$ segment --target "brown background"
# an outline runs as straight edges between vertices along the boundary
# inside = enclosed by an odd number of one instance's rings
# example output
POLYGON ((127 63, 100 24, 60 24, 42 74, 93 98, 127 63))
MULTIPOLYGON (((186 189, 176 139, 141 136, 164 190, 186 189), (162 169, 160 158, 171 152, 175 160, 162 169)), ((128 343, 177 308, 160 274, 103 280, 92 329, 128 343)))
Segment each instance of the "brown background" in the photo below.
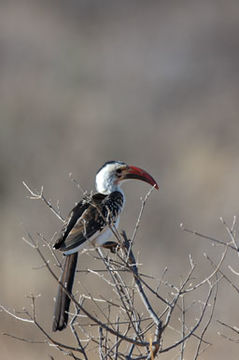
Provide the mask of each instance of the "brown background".
MULTIPOLYGON (((182 0, 168 1, 35 1, 0 1, 0 150, 1 248, 0 257, 1 291, 0 302, 19 311, 30 302, 25 297, 32 293, 42 295, 38 302, 38 315, 46 328, 50 330, 55 284, 46 270, 33 270, 42 263, 33 250, 20 240, 25 231, 39 232, 50 238, 61 224, 42 203, 26 200, 27 193, 22 184, 23 179, 36 190, 44 184, 45 193, 55 204, 58 199, 64 216, 81 195, 68 178, 70 171, 86 190, 93 190, 95 171, 107 160, 118 159, 146 169, 159 181, 161 191, 153 193, 146 207, 135 249, 140 252, 140 258, 147 272, 159 277, 168 265, 168 278, 177 284, 187 272, 189 252, 202 270, 202 276, 209 273, 210 268, 202 254, 206 252, 218 259, 222 249, 213 247, 210 243, 181 232, 179 225, 182 221, 191 228, 225 239, 225 231, 219 220, 222 215, 230 224, 233 216, 238 214, 239 148, 239 1, 186 1, 182 0)), ((202 359, 237 359, 239 345, 226 341, 216 334, 223 329, 215 320, 219 319, 238 326, 238 297, 225 282, 220 288, 218 305, 208 339, 215 344, 203 354, 202 359)), ((63 359, 46 345, 31 345, 0 336, 1 359, 47 359, 50 354, 63 359)), ((127 205, 120 225, 130 234, 133 230, 140 206, 140 199, 149 189, 144 183, 129 183, 124 186, 127 197, 127 205)), ((1 331, 37 340, 42 338, 32 325, 20 323, 1 312, 1 331)), ((230 253, 227 260, 238 272, 238 259, 230 253)), ((192 359, 189 352, 186 359, 192 359)))

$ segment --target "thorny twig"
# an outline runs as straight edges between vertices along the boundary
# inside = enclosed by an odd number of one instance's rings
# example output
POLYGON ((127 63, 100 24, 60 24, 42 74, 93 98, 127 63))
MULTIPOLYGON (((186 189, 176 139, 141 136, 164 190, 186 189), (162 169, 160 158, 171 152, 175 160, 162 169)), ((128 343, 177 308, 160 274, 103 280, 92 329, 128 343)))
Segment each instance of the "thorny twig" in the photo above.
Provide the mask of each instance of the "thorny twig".
MULTIPOLYGON (((135 258, 133 251, 133 243, 140 225, 145 204, 154 188, 151 188, 142 201, 140 212, 131 239, 128 238, 124 231, 121 235, 109 219, 105 219, 121 248, 116 254, 114 259, 105 256, 101 249, 97 249, 99 260, 104 263, 105 269, 93 270, 89 268, 78 272, 86 272, 105 282, 112 292, 112 298, 91 295, 88 289, 86 295, 82 294, 78 302, 75 296, 69 293, 50 266, 40 247, 29 233, 25 242, 35 249, 43 262, 44 267, 48 270, 51 275, 60 285, 70 298, 75 307, 75 312, 70 323, 72 334, 76 341, 76 347, 55 341, 42 326, 36 316, 35 296, 31 296, 32 304, 32 313, 25 311, 25 317, 19 316, 10 311, 1 304, 1 309, 17 320, 35 325, 45 337, 44 343, 48 343, 72 358, 77 359, 75 352, 79 353, 86 360, 88 359, 88 344, 95 344, 98 348, 99 358, 117 360, 155 359, 158 354, 170 351, 181 345, 180 355, 183 360, 186 342, 193 336, 198 339, 198 345, 195 354, 195 360, 199 356, 202 343, 209 345, 204 339, 205 334, 212 320, 218 291, 215 291, 211 313, 206 323, 201 331, 201 335, 197 335, 196 331, 201 325, 207 311, 214 289, 222 277, 212 283, 213 278, 219 273, 224 277, 221 267, 226 255, 228 248, 238 251, 234 233, 235 224, 230 228, 223 222, 231 241, 227 243, 184 228, 184 231, 191 233, 219 244, 225 246, 222 256, 217 265, 213 264, 213 270, 210 275, 194 286, 188 284, 195 270, 195 265, 190 257, 190 263, 191 267, 189 273, 179 287, 166 281, 163 284, 174 290, 173 301, 168 301, 159 293, 158 289, 154 290, 147 282, 147 275, 139 272, 139 265, 135 258), (185 297, 203 285, 209 285, 208 295, 202 307, 200 316, 190 329, 186 323, 186 313, 191 307, 185 308, 185 297), (171 328, 172 315, 177 307, 182 313, 182 333, 177 341, 166 347, 162 346, 166 328, 171 328), (94 305, 103 319, 86 308, 84 299, 94 305), (147 317, 137 309, 137 302, 140 298, 144 309, 148 315, 147 317), (90 320, 90 324, 85 325, 76 321, 84 316, 90 320), (160 301, 155 310, 150 295, 153 295, 154 299, 160 301), (146 336, 150 329, 154 330, 154 336, 146 336), (98 335, 91 332, 96 325, 98 329, 98 335), (128 277, 132 273, 133 281, 130 285, 128 277), (79 332, 84 333, 85 339, 80 339, 79 332), (180 298, 183 306, 178 305, 180 298)), ((58 206, 56 208, 45 198, 42 187, 40 193, 32 191, 27 184, 23 183, 30 194, 30 199, 41 199, 60 220, 64 221, 58 206)), ((52 251, 50 244, 42 235, 38 234, 43 243, 47 245, 51 255, 59 267, 60 264, 52 251)), ((177 327, 174 333, 179 334, 177 327)), ((25 340, 16 336, 17 340, 25 340)))
POLYGON ((59 208, 55 208, 50 201, 46 199, 43 193, 43 185, 41 188, 40 192, 34 192, 23 180, 23 184, 28 191, 31 195, 29 198, 33 200, 41 200, 45 203, 58 219, 60 219, 63 223, 65 220, 62 216, 60 212, 59 208))
MULTIPOLYGON (((184 227, 184 224, 181 223, 180 226, 184 232, 187 232, 202 238, 211 241, 212 243, 216 243, 223 246, 227 245, 227 243, 226 243, 223 241, 207 235, 201 233, 197 231, 191 230, 184 227)), ((235 245, 228 244, 229 249, 230 247, 233 250, 238 252, 239 250, 235 245)))

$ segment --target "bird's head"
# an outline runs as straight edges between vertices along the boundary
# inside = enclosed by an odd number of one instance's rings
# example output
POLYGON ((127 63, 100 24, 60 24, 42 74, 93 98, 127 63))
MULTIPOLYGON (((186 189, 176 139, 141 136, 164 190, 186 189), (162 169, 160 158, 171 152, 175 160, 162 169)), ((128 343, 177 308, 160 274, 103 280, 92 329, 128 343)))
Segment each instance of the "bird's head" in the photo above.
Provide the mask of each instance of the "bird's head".
POLYGON ((134 166, 130 166, 123 162, 119 161, 109 161, 104 164, 98 171, 96 175, 96 187, 97 191, 104 194, 108 194, 114 191, 118 190, 121 184, 124 180, 133 179, 141 180, 146 182, 153 186, 157 189, 159 189, 158 185, 151 175, 150 175, 144 170, 140 168, 134 166))

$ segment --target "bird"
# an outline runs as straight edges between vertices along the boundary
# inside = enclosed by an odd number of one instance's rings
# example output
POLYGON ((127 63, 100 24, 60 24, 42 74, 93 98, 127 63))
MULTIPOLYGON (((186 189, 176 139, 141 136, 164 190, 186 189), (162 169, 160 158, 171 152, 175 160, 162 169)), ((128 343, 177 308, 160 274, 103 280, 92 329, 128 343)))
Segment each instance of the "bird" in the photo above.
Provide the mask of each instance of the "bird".
POLYGON ((159 189, 158 185, 151 175, 139 167, 127 165, 124 161, 107 161, 100 168, 96 174, 95 183, 96 193, 89 197, 85 197, 73 208, 65 222, 58 238, 52 248, 62 251, 65 256, 62 273, 59 281, 57 294, 55 302, 52 328, 53 332, 60 331, 67 327, 70 302, 70 298, 64 290, 61 283, 71 295, 73 285, 79 251, 90 246, 101 246, 107 248, 114 249, 117 245, 117 241, 109 241, 113 234, 113 228, 118 228, 120 214, 124 208, 125 200, 125 196, 121 188, 121 184, 126 180, 131 179, 141 180, 148 183, 157 189, 159 189))

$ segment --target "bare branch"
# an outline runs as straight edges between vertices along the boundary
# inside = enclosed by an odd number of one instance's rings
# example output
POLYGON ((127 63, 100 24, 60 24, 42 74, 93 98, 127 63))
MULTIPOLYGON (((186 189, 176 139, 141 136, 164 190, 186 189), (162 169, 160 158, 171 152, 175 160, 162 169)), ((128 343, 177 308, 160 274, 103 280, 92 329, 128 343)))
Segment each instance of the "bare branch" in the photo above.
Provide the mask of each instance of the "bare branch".
MULTIPOLYGON (((199 340, 195 355, 194 360, 196 360, 201 353, 203 351, 200 351, 203 342, 203 338, 205 335, 206 331, 207 331, 209 326, 211 323, 215 308, 217 299, 218 289, 218 281, 215 286, 216 289, 215 294, 213 300, 211 313, 205 326, 202 332, 200 338, 199 336, 199 340)), ((206 345, 209 346, 209 344, 206 345)))
POLYGON ((50 209, 54 214, 57 217, 63 222, 64 222, 64 218, 61 215, 59 208, 57 209, 52 205, 50 201, 46 199, 43 193, 43 185, 41 188, 40 192, 34 192, 23 180, 23 184, 28 191, 31 195, 29 198, 33 200, 42 200, 50 209))
POLYGON ((187 340, 197 329, 200 325, 205 314, 206 310, 208 306, 209 300, 211 297, 213 289, 217 282, 215 284, 211 285, 209 285, 209 291, 200 316, 196 323, 190 331, 181 339, 173 344, 172 345, 160 350, 159 352, 162 353, 167 352, 178 346, 187 340))
MULTIPOLYGON (((184 231, 206 239, 224 247, 219 259, 216 263, 205 254, 206 259, 210 261, 212 269, 206 277, 198 280, 200 265, 195 265, 191 255, 189 255, 189 269, 182 281, 178 284, 168 280, 166 267, 160 280, 139 271, 143 266, 133 253, 133 245, 140 226, 145 205, 153 189, 152 187, 141 202, 141 208, 132 235, 132 239, 128 238, 124 231, 121 235, 111 222, 110 213, 105 220, 112 233, 119 244, 114 255, 109 256, 107 250, 98 248, 83 251, 89 258, 89 264, 99 262, 100 266, 88 267, 77 271, 82 274, 88 274, 102 284, 102 295, 89 289, 89 285, 81 282, 81 295, 69 293, 54 271, 51 259, 61 269, 61 264, 51 246, 52 242, 39 233, 37 239, 28 233, 24 241, 39 254, 42 264, 37 269, 45 268, 62 288, 71 300, 74 308, 71 313, 70 330, 75 346, 55 341, 47 330, 43 328, 36 315, 36 297, 31 294, 32 308, 31 312, 24 310, 23 315, 10 311, 4 306, 0 304, 0 309, 17 320, 23 322, 32 324, 38 328, 43 337, 43 341, 39 341, 62 352, 67 356, 77 360, 88 360, 91 356, 90 351, 97 352, 98 358, 102 360, 137 360, 141 359, 154 360, 159 354, 175 350, 179 359, 184 360, 188 346, 194 344, 194 360, 211 344, 204 339, 212 320, 216 304, 218 285, 222 278, 226 279, 239 294, 238 287, 221 271, 229 248, 238 251, 236 240, 236 220, 235 216, 231 227, 222 219, 223 224, 229 237, 229 241, 225 242, 182 227, 184 231), (167 338, 168 334, 167 330, 173 331, 177 341, 168 344, 167 338), (205 287, 209 289, 204 302, 200 301, 198 297, 205 287), (192 325, 192 315, 199 310, 199 317, 194 320, 192 325), (197 298, 191 298, 195 291, 197 298), (176 325, 172 322, 177 318, 176 325), (167 293, 165 298, 165 288, 167 293), (201 292, 197 290, 202 288, 201 292)), ((43 186, 39 192, 35 192, 24 182, 25 187, 30 194, 30 198, 43 201, 58 218, 63 221, 58 204, 54 207, 51 202, 43 195, 43 186)), ((87 195, 76 180, 70 175, 72 181, 82 192, 90 203, 93 194, 87 195)), ((238 335, 239 329, 218 321, 223 325, 238 335)), ((27 342, 35 342, 17 336, 6 334, 14 339, 27 342)), ((229 263, 228 268, 234 275, 238 276, 238 272, 229 263)))
POLYGON ((190 233, 197 236, 218 244, 223 246, 227 246, 226 245, 230 248, 235 251, 238 251, 238 248, 235 248, 235 246, 228 244, 221 240, 219 240, 210 236, 202 234, 202 233, 192 230, 188 229, 184 227, 183 223, 181 223, 180 226, 183 231, 186 232, 190 233))
POLYGON ((143 213, 146 203, 151 194, 155 187, 156 186, 154 186, 150 188, 150 189, 146 194, 144 198, 143 198, 141 203, 141 207, 135 227, 131 238, 131 242, 134 242, 137 232, 139 228, 143 213))
POLYGON ((218 323, 233 331, 234 332, 239 335, 239 328, 237 326, 233 326, 229 325, 222 321, 218 320, 217 321, 218 323))

